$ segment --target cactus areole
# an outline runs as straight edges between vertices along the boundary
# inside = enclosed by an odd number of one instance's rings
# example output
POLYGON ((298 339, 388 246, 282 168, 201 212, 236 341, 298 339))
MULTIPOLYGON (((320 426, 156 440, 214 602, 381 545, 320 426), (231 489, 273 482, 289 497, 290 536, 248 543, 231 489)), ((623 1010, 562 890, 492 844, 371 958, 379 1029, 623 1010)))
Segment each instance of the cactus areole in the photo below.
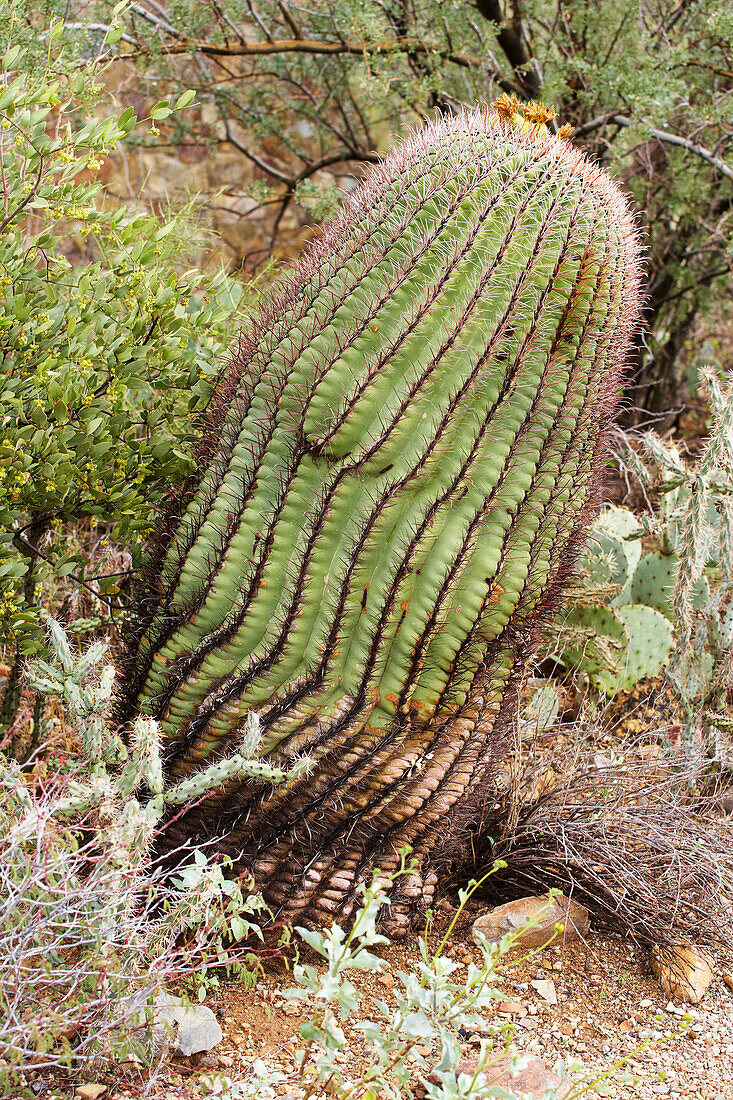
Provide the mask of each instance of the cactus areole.
POLYGON ((539 626, 559 596, 591 514, 625 354, 639 318, 639 238, 624 199, 608 175, 544 125, 481 110, 430 125, 406 139, 346 202, 342 213, 304 253, 288 282, 243 336, 208 425, 200 471, 160 543, 140 624, 129 650, 119 720, 142 714, 158 719, 167 748, 164 767, 171 783, 236 749, 250 711, 260 715, 265 758, 282 766, 307 753, 314 761, 310 775, 276 787, 234 780, 169 821, 161 851, 210 842, 253 879, 281 918, 302 920, 351 910, 354 887, 376 867, 388 872, 399 864, 399 849, 411 844, 418 868, 392 888, 391 922, 400 926, 433 892, 442 855, 461 838, 489 789, 515 708, 518 680, 539 626))

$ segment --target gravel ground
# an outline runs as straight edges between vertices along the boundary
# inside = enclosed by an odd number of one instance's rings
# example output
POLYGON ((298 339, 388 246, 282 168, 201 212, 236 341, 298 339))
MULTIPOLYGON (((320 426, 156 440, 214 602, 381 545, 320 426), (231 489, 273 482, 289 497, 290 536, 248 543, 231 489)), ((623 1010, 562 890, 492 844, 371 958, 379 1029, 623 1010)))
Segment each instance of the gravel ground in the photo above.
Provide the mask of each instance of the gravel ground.
MULTIPOLYGON (((485 1019, 500 1023, 519 1050, 536 1055, 552 1070, 559 1059, 581 1063, 585 1071, 572 1075, 572 1096, 607 1072, 605 1097, 654 1100, 659 1097, 689 1097, 698 1100, 733 1100, 733 991, 718 977, 699 1006, 685 1006, 668 1001, 652 976, 645 956, 627 942, 592 933, 585 942, 547 948, 528 959, 504 959, 498 989, 506 997, 485 1013, 485 1019), (530 983, 537 980, 552 981, 558 1004, 548 1004, 530 983), (634 1081, 622 1080, 623 1072, 634 1074, 634 1081), (613 1070, 624 1059, 624 1069, 613 1070)), ((210 1005, 216 1012, 225 1037, 215 1050, 199 1059, 180 1059, 166 1063, 150 1093, 156 1100, 186 1100, 204 1095, 227 1095, 222 1079, 244 1080, 255 1057, 290 1077, 277 1091, 287 1100, 300 1100, 301 1096, 292 1057, 298 1043, 298 1027, 306 1017, 301 1005, 285 1001, 281 991, 294 983, 283 967, 280 973, 271 972, 248 993, 236 984, 227 985, 210 1005)), ((353 980, 365 993, 373 992, 390 1002, 399 970, 407 971, 418 959, 416 944, 407 940, 382 952, 387 965, 382 975, 357 974, 353 980)), ((370 1059, 357 1032, 349 1026, 350 1052, 341 1056, 340 1069, 355 1081, 370 1059)), ((99 1078, 108 1087, 100 1100, 132 1100, 144 1094, 144 1084, 128 1078, 99 1078)), ((445 951, 464 966, 478 956, 463 933, 445 951)), ((478 1036, 468 1036, 461 1052, 467 1059, 477 1054, 478 1036)), ((416 1049, 428 1066, 434 1063, 436 1052, 425 1045, 416 1049)), ((44 1095, 72 1098, 72 1087, 44 1095)), ((593 1099, 601 1094, 591 1085, 582 1095, 593 1099)))

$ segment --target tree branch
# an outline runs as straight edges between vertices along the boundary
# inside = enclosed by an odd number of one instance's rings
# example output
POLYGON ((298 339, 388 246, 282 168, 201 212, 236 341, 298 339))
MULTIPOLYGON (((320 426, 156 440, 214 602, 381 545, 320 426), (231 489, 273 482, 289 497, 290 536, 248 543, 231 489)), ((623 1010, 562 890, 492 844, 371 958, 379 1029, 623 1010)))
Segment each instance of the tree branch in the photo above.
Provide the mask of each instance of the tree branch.
MULTIPOLYGON (((682 136, 654 128, 649 128, 649 134, 661 142, 681 147, 707 161, 728 179, 733 180, 733 168, 710 150, 696 142, 682 136)), ((610 112, 600 116, 578 127, 575 132, 574 137, 578 138, 599 129, 607 124, 629 127, 637 123, 630 118, 610 112)))
POLYGON ((529 51, 526 38, 526 31, 519 16, 510 23, 506 18, 499 0, 476 0, 476 8, 486 20, 497 25, 498 29, 496 39, 512 68, 526 98, 535 98, 539 95, 541 84, 538 64, 529 51))
MULTIPOLYGON (((171 55, 191 53, 199 53, 209 56, 264 56, 276 54, 299 53, 318 55, 353 55, 363 57, 376 54, 383 55, 394 53, 414 53, 435 56, 464 68, 482 67, 483 61, 479 57, 457 53, 415 39, 397 38, 387 42, 375 43, 346 40, 334 42, 300 39, 291 39, 256 42, 221 44, 183 39, 166 47, 166 53, 171 55)), ((123 60, 131 60, 143 55, 145 51, 140 48, 118 56, 123 60)))

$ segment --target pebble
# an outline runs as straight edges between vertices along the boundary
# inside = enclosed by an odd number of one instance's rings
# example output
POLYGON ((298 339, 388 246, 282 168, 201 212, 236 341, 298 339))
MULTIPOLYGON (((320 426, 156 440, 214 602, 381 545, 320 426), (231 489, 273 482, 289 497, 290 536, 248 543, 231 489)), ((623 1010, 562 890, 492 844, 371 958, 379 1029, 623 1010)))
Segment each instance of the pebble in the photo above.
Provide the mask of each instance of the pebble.
POLYGON ((539 995, 547 1004, 554 1005, 558 1003, 556 988, 554 982, 550 980, 545 980, 539 979, 530 983, 539 995))
POLYGON ((497 1004, 497 1009, 498 1013, 503 1015, 520 1016, 527 1015, 528 1011, 526 1007, 522 1003, 516 1002, 510 1002, 502 1001, 497 1004))

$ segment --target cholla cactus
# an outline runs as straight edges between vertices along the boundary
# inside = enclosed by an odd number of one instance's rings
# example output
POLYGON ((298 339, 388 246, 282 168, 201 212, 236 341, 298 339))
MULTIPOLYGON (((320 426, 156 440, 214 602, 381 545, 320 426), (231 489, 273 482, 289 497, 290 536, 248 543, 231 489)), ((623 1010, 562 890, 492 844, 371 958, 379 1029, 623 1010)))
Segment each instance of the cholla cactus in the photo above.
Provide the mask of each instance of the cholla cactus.
MULTIPOLYGON (((257 715, 248 715, 239 750, 178 782, 164 787, 159 724, 153 719, 140 716, 132 725, 128 748, 107 721, 107 710, 112 696, 115 670, 112 664, 99 668, 107 649, 107 642, 96 642, 82 655, 73 655, 62 627, 53 619, 47 621, 53 657, 50 662, 35 660, 26 672, 29 686, 48 697, 61 696, 67 715, 81 741, 83 770, 69 781, 65 793, 49 803, 49 813, 57 819, 81 817, 95 811, 99 847, 125 877, 146 862, 152 837, 167 808, 198 799, 227 782, 254 778, 272 784, 298 779, 308 773, 311 763, 307 756, 300 756, 287 772, 255 758, 262 739, 257 715)), ((27 817, 17 826, 23 835, 31 835, 36 827, 35 812, 29 805, 27 817)))
MULTIPOLYGON (((639 244, 625 201, 606 173, 545 127, 536 105, 529 111, 471 112, 429 126, 404 142, 377 168, 297 265, 290 281, 243 338, 207 433, 201 471, 159 553, 137 637, 131 646, 119 720, 154 716, 164 733, 166 781, 175 783, 234 746, 249 712, 259 715, 268 762, 285 768, 305 750, 316 760, 314 774, 272 790, 262 782, 223 781, 219 797, 174 819, 162 846, 215 838, 240 868, 251 869, 270 903, 287 916, 349 908, 354 886, 374 864, 392 872, 401 847, 411 843, 424 867, 466 823, 492 775, 513 710, 518 678, 536 630, 561 589, 589 515, 623 361, 639 312, 639 244)), ((393 919, 404 920, 416 900, 429 900, 435 875, 400 879, 391 902, 393 919)))
MULTIPOLYGON (((200 852, 178 880, 164 883, 149 859, 151 837, 166 808, 183 797, 175 786, 163 788, 159 730, 154 720, 140 717, 133 726, 129 751, 105 719, 115 669, 103 666, 105 642, 75 657, 59 624, 50 622, 51 659, 32 663, 27 677, 37 692, 61 697, 82 744, 83 756, 72 773, 39 784, 14 761, 0 765, 0 1096, 21 1096, 31 1055, 35 1071, 104 1060, 157 1059, 156 1033, 147 1026, 156 1016, 155 1005, 168 982, 179 984, 183 978, 204 984, 211 968, 238 973, 250 971, 249 950, 231 943, 259 932, 255 915, 266 907, 253 892, 244 897, 239 884, 224 879, 222 866, 200 852)), ((263 774, 264 762, 245 759, 258 751, 260 730, 253 718, 237 758, 218 764, 210 782, 263 774)), ((271 769, 265 773, 269 782, 301 776, 305 761, 292 776, 271 769)), ((187 781, 200 794, 208 790, 206 773, 187 781)))

